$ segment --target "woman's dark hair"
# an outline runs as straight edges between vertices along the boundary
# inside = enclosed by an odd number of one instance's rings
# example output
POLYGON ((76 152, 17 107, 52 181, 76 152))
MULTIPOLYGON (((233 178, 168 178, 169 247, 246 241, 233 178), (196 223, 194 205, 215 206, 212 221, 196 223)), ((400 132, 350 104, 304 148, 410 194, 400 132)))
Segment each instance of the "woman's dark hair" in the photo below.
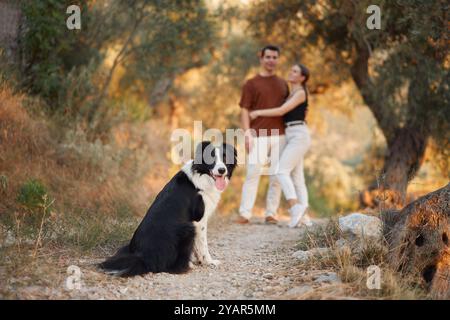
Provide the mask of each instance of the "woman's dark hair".
POLYGON ((303 82, 302 81, 302 85, 305 91, 305 94, 307 94, 307 88, 306 84, 309 79, 310 75, 310 72, 308 68, 302 64, 300 63, 296 63, 297 67, 298 65, 301 71, 301 76, 302 74, 305 78, 303 82))

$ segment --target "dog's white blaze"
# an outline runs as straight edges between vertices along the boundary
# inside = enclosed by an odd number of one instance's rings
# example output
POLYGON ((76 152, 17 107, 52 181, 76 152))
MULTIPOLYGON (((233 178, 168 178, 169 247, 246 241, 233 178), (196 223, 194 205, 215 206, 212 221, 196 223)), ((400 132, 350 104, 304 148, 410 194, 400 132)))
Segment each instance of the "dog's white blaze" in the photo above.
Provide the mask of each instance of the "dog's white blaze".
POLYGON ((215 165, 212 171, 214 175, 221 175, 218 170, 221 168, 225 169, 225 173, 223 174, 227 174, 227 168, 223 162, 221 155, 220 149, 216 147, 215 150, 215 159, 216 157, 215 165))

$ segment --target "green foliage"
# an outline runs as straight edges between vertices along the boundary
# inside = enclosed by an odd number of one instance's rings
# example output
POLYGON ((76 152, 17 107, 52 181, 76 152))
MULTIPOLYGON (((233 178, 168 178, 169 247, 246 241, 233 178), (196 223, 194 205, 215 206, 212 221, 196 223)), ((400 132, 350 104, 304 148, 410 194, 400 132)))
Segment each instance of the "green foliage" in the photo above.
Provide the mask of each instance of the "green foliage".
MULTIPOLYGON (((77 66, 87 64, 90 58, 90 48, 85 45, 81 30, 68 30, 66 24, 67 15, 65 10, 74 1, 66 0, 43 0, 41 1, 22 1, 22 12, 24 16, 25 26, 21 41, 21 49, 23 64, 22 69, 24 86, 29 89, 31 93, 39 95, 47 100, 53 109, 59 107, 55 103, 63 90, 67 73, 77 66)), ((86 10, 86 1, 77 1, 82 9, 82 17, 87 20, 86 10)))
POLYGON ((143 105, 154 105, 166 95, 176 77, 192 68, 198 68, 207 63, 211 57, 212 45, 217 30, 215 22, 204 2, 199 0, 185 1, 157 1, 137 0, 100 2, 88 0, 81 0, 75 3, 81 7, 82 30, 68 30, 66 26, 66 8, 74 2, 67 0, 44 0, 40 1, 23 1, 21 5, 24 18, 24 29, 20 38, 21 85, 31 93, 44 98, 51 112, 58 112, 70 122, 74 120, 88 122, 88 129, 102 133, 110 127, 118 115, 135 119, 147 118, 148 114, 143 105), (116 107, 127 109, 128 105, 122 101, 129 98, 133 101, 132 110, 123 112, 116 107), (114 94, 109 90, 114 82, 114 94), (161 83, 166 84, 160 92, 161 83), (116 76, 119 69, 120 73, 118 80, 116 76))
POLYGON ((221 38, 215 53, 215 58, 208 64, 203 73, 204 81, 193 88, 189 91, 183 88, 175 87, 185 97, 184 100, 188 107, 193 119, 202 119, 205 126, 209 128, 226 127, 231 128, 236 127, 240 127, 237 103, 239 100, 241 88, 253 67, 258 66, 258 59, 256 54, 261 47, 260 43, 242 35, 231 33, 221 38), (204 110, 216 114, 216 117, 204 117, 204 110))
POLYGON ((77 119, 79 121, 83 120, 87 110, 92 104, 92 99, 96 96, 98 88, 94 83, 93 78, 97 71, 98 66, 96 61, 92 60, 86 65, 79 66, 71 69, 61 81, 58 96, 58 100, 54 102, 58 107, 61 114, 63 114, 67 121, 73 121, 73 119, 77 119))
POLYGON ((308 184, 308 198, 309 204, 311 208, 318 216, 322 217, 326 217, 330 216, 335 213, 333 209, 331 208, 330 207, 328 203, 329 199, 325 196, 321 195, 319 191, 315 185, 313 184, 308 184))
POLYGON ((117 5, 114 21, 116 28, 127 29, 134 33, 134 37, 129 37, 129 42, 119 59, 127 71, 120 82, 122 89, 128 89, 147 97, 150 95, 150 103, 156 101, 151 95, 158 82, 165 79, 170 82, 177 76, 192 68, 200 67, 208 63, 211 57, 212 43, 214 43, 217 30, 217 25, 208 12, 204 1, 192 0, 193 1, 159 2, 135 1, 133 6, 129 6, 126 1, 117 5), (136 82, 141 86, 135 86, 136 82))
POLYGON ((22 205, 28 209, 32 211, 44 207, 46 203, 46 198, 48 198, 48 191, 43 183, 36 179, 30 179, 23 184, 20 188, 18 192, 17 201, 22 205))
POLYGON ((307 185, 310 190, 311 206, 316 212, 322 216, 327 216, 332 213, 343 211, 351 211, 357 209, 357 192, 361 187, 360 181, 353 173, 354 169, 345 165, 338 159, 330 156, 311 153, 305 160, 305 169, 307 177, 307 185))
MULTIPOLYGON (((356 1, 330 0, 320 3, 314 0, 300 1, 270 0, 256 3, 249 12, 249 17, 254 33, 257 37, 275 37, 289 51, 308 51, 308 43, 323 48, 323 57, 332 58, 329 62, 337 67, 334 73, 342 81, 351 77, 357 86, 365 102, 371 110, 390 148, 400 132, 414 132, 415 138, 426 141, 429 136, 440 146, 439 151, 448 157, 448 146, 450 138, 449 77, 446 12, 448 5, 443 1, 409 0, 400 1, 372 0, 356 1), (381 8, 381 30, 371 30, 366 27, 367 7, 373 4, 381 8)), ((409 171, 403 174, 412 178, 420 165, 421 149, 417 148, 415 155, 404 162, 409 171)), ((394 152, 399 150, 391 150, 385 159, 388 164, 394 152)), ((321 74, 321 78, 329 78, 321 74)))

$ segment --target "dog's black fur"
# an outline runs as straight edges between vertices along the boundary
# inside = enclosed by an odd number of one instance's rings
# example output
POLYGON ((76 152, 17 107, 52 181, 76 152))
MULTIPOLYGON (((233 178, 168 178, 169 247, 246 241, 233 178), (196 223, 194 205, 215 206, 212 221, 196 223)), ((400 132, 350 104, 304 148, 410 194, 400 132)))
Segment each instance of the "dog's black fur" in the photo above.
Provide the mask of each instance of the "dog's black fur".
MULTIPOLYGON (((200 191, 188 175, 183 171, 179 171, 168 183, 158 195, 135 232, 129 244, 120 249, 114 256, 101 263, 99 267, 107 272, 121 276, 126 277, 144 274, 150 272, 159 272, 182 273, 189 271, 189 263, 193 248, 196 232, 192 221, 200 221, 205 213, 205 205, 200 191)), ((215 165, 203 160, 211 150, 209 142, 203 142, 196 151, 195 158, 191 169, 193 174, 197 173, 201 175, 205 174, 210 175, 212 180, 211 170, 215 165)), ((221 149, 223 160, 227 168, 226 177, 230 179, 236 164, 236 149, 225 143, 221 149), (233 163, 228 163, 230 158, 230 151, 233 163)))

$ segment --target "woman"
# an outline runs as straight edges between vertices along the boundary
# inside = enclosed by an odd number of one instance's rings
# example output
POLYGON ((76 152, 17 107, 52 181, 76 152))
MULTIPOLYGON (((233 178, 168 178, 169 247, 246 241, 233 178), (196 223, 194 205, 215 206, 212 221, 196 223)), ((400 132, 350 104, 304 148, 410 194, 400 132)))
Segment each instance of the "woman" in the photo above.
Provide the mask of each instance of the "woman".
POLYGON ((304 214, 308 206, 308 194, 305 182, 303 166, 304 160, 304 156, 310 146, 311 141, 309 131, 305 121, 308 105, 308 92, 306 86, 310 74, 308 69, 301 64, 296 64, 292 67, 287 80, 291 87, 291 94, 282 106, 275 108, 251 111, 250 118, 253 119, 260 117, 283 116, 286 128, 285 132, 286 138, 286 144, 281 155, 277 177, 279 180, 284 194, 290 207, 289 211, 292 216, 288 227, 295 228, 304 216, 303 223, 310 226, 311 222, 304 214))

